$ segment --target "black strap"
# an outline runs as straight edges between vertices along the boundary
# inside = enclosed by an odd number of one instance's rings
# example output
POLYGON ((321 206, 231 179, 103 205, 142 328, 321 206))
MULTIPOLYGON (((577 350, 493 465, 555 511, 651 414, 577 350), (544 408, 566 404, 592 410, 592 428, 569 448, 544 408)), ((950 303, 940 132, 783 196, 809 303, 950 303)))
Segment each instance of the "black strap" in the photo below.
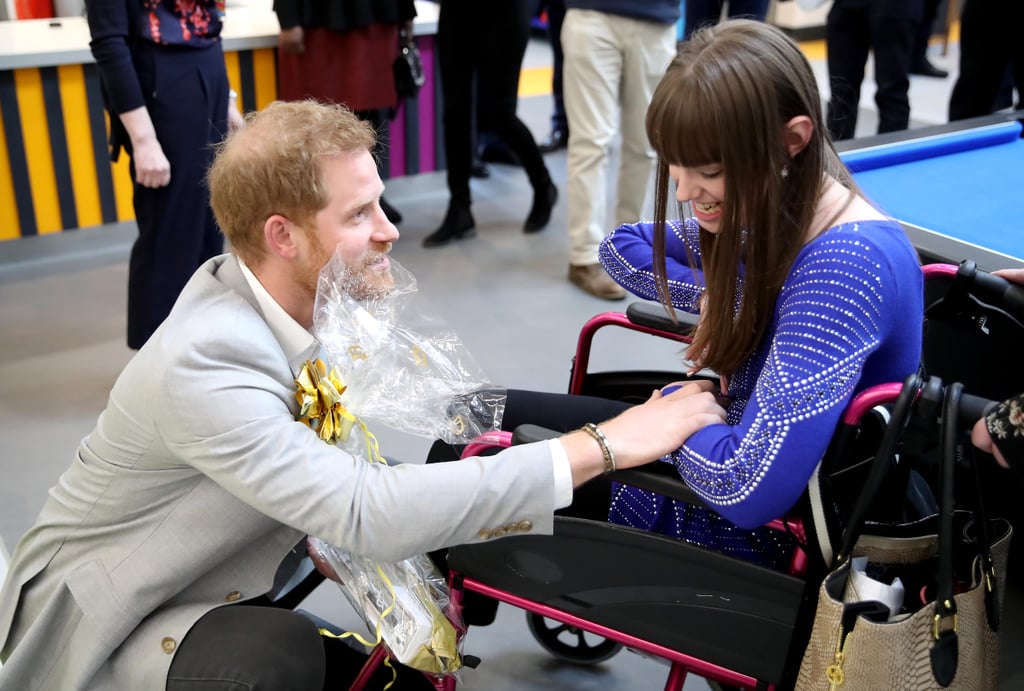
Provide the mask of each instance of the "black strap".
POLYGON ((916 373, 907 377, 893 406, 890 418, 884 433, 864 486, 851 512, 840 542, 840 548, 836 556, 835 566, 849 558, 853 547, 859 537, 868 512, 887 477, 894 461, 898 443, 910 419, 914 402, 917 397, 922 385, 921 377, 916 373))
POLYGON ((975 508, 975 522, 978 527, 978 535, 983 584, 985 588, 985 598, 986 614, 989 626, 994 633, 999 631, 1001 619, 1001 608, 998 599, 998 578, 991 552, 992 539, 990 526, 984 500, 984 492, 981 473, 974 451, 974 446, 970 444, 962 445, 966 455, 966 460, 971 468, 974 481, 976 501, 975 508))
POLYGON ((958 654, 957 611, 953 587, 953 529, 955 474, 959 443, 958 418, 963 386, 955 381, 946 387, 943 403, 942 416, 939 488, 940 508, 938 519, 938 564, 936 574, 937 583, 933 631, 934 641, 930 650, 930 660, 934 678, 943 687, 949 686, 955 678, 958 666, 958 654))
POLYGON ((956 615, 953 586, 953 527, 955 483, 955 476, 959 435, 958 425, 960 400, 963 389, 962 384, 955 382, 947 385, 943 405, 939 488, 940 506, 938 526, 938 559, 936 599, 935 611, 937 616, 941 618, 956 615))

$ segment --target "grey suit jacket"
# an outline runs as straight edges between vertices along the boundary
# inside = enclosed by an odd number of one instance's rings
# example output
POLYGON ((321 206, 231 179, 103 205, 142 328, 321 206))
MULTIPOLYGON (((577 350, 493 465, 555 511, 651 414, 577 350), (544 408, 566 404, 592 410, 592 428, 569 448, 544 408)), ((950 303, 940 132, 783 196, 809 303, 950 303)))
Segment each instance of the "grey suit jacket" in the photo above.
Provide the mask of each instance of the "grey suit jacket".
POLYGON ((553 467, 547 444, 514 447, 497 457, 431 465, 406 464, 390 467, 367 463, 321 441, 306 425, 297 421, 293 367, 267 325, 233 255, 223 255, 204 264, 185 287, 171 315, 120 375, 94 431, 82 442, 69 469, 59 479, 37 521, 15 549, 0 599, 0 691, 100 689, 163 691, 174 649, 197 619, 215 607, 267 593, 281 560, 306 533, 348 550, 382 560, 396 560, 438 547, 490 538, 495 533, 552 531, 553 467))

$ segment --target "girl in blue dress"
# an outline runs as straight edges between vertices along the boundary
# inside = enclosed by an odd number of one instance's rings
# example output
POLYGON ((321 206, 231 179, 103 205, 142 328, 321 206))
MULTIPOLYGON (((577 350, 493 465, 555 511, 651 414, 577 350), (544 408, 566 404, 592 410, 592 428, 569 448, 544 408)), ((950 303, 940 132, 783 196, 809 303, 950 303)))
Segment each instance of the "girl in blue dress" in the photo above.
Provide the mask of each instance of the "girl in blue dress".
POLYGON ((788 551, 777 533, 758 527, 789 510, 802 494, 825 451, 847 402, 859 391, 876 384, 901 381, 919 367, 924 284, 917 255, 899 225, 865 199, 837 155, 821 119, 821 100, 812 69, 797 45, 774 26, 747 20, 732 20, 698 32, 685 42, 658 86, 647 114, 647 134, 658 156, 654 221, 620 226, 602 242, 599 258, 610 275, 631 293, 701 317, 687 354, 690 372, 709 368, 720 375, 728 412, 727 424, 706 426, 667 459, 714 512, 675 502, 635 487, 615 486, 611 496, 610 521, 663 533, 775 566, 783 565, 788 551))

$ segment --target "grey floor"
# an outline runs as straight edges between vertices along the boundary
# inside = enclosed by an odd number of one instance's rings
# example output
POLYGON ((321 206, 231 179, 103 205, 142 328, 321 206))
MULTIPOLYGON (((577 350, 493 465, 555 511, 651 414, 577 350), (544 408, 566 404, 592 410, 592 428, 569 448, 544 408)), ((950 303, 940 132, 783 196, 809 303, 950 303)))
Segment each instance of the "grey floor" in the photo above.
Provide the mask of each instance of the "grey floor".
MULTIPOLYGON (((70 460, 78 441, 90 430, 119 371, 132 355, 124 343, 126 261, 134 231, 132 223, 0 243, 0 577, 5 569, 4 556, 30 526, 52 484, 70 460)), ((474 182, 474 212, 479 237, 443 249, 424 250, 419 241, 440 223, 448 201, 443 172, 389 181, 386 197, 406 215, 393 256, 417 277, 423 302, 455 328, 495 383, 551 391, 564 391, 577 332, 586 319, 615 305, 592 298, 573 288, 566 280, 565 202, 559 202, 548 231, 526 237, 520 229, 531 201, 531 190, 521 170, 493 165, 491 179, 474 182)), ((470 631, 464 650, 484 659, 479 669, 465 671, 461 687, 468 690, 557 689, 661 689, 668 669, 663 663, 627 651, 595 667, 576 667, 559 662, 533 642, 521 611, 502 605, 496 625, 470 631)), ((598 337, 593 363, 599 369, 678 364, 677 348, 650 338, 611 333, 598 337)), ((914 78, 911 92, 914 126, 943 122, 953 78, 942 80, 914 78)), ((1012 653, 1021 649, 1024 608, 1019 590, 1007 602, 1003 689, 1024 687, 1024 663, 1012 653)), ((360 628, 362 624, 330 583, 314 593, 304 606, 345 627, 360 628)), ((386 455, 416 462, 423 458, 429 441, 376 429, 386 455)), ((521 114, 538 138, 546 134, 549 97, 522 99, 521 114)), ((871 99, 872 85, 866 84, 859 135, 872 134, 875 120, 871 99)), ((534 41, 528 53, 526 66, 550 64, 550 53, 544 41, 534 41)), ((565 153, 547 157, 555 181, 565 181, 565 153)), ((956 71, 955 47, 949 56, 933 55, 935 63, 956 71)), ((702 679, 690 677, 686 690, 708 689, 702 679)), ((820 79, 824 77, 824 65, 814 64, 820 79)))

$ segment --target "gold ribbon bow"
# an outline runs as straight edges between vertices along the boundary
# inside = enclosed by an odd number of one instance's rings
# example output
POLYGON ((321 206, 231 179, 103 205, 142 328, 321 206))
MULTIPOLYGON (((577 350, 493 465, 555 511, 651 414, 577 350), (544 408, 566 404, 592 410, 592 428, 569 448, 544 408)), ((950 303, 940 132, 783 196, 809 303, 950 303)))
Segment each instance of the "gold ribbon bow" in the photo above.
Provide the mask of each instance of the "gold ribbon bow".
POLYGON ((323 360, 317 359, 315 361, 307 360, 302 367, 296 380, 296 399, 300 407, 298 419, 313 428, 322 440, 329 443, 346 442, 358 419, 341 404, 341 397, 346 389, 336 366, 328 373, 323 360))

